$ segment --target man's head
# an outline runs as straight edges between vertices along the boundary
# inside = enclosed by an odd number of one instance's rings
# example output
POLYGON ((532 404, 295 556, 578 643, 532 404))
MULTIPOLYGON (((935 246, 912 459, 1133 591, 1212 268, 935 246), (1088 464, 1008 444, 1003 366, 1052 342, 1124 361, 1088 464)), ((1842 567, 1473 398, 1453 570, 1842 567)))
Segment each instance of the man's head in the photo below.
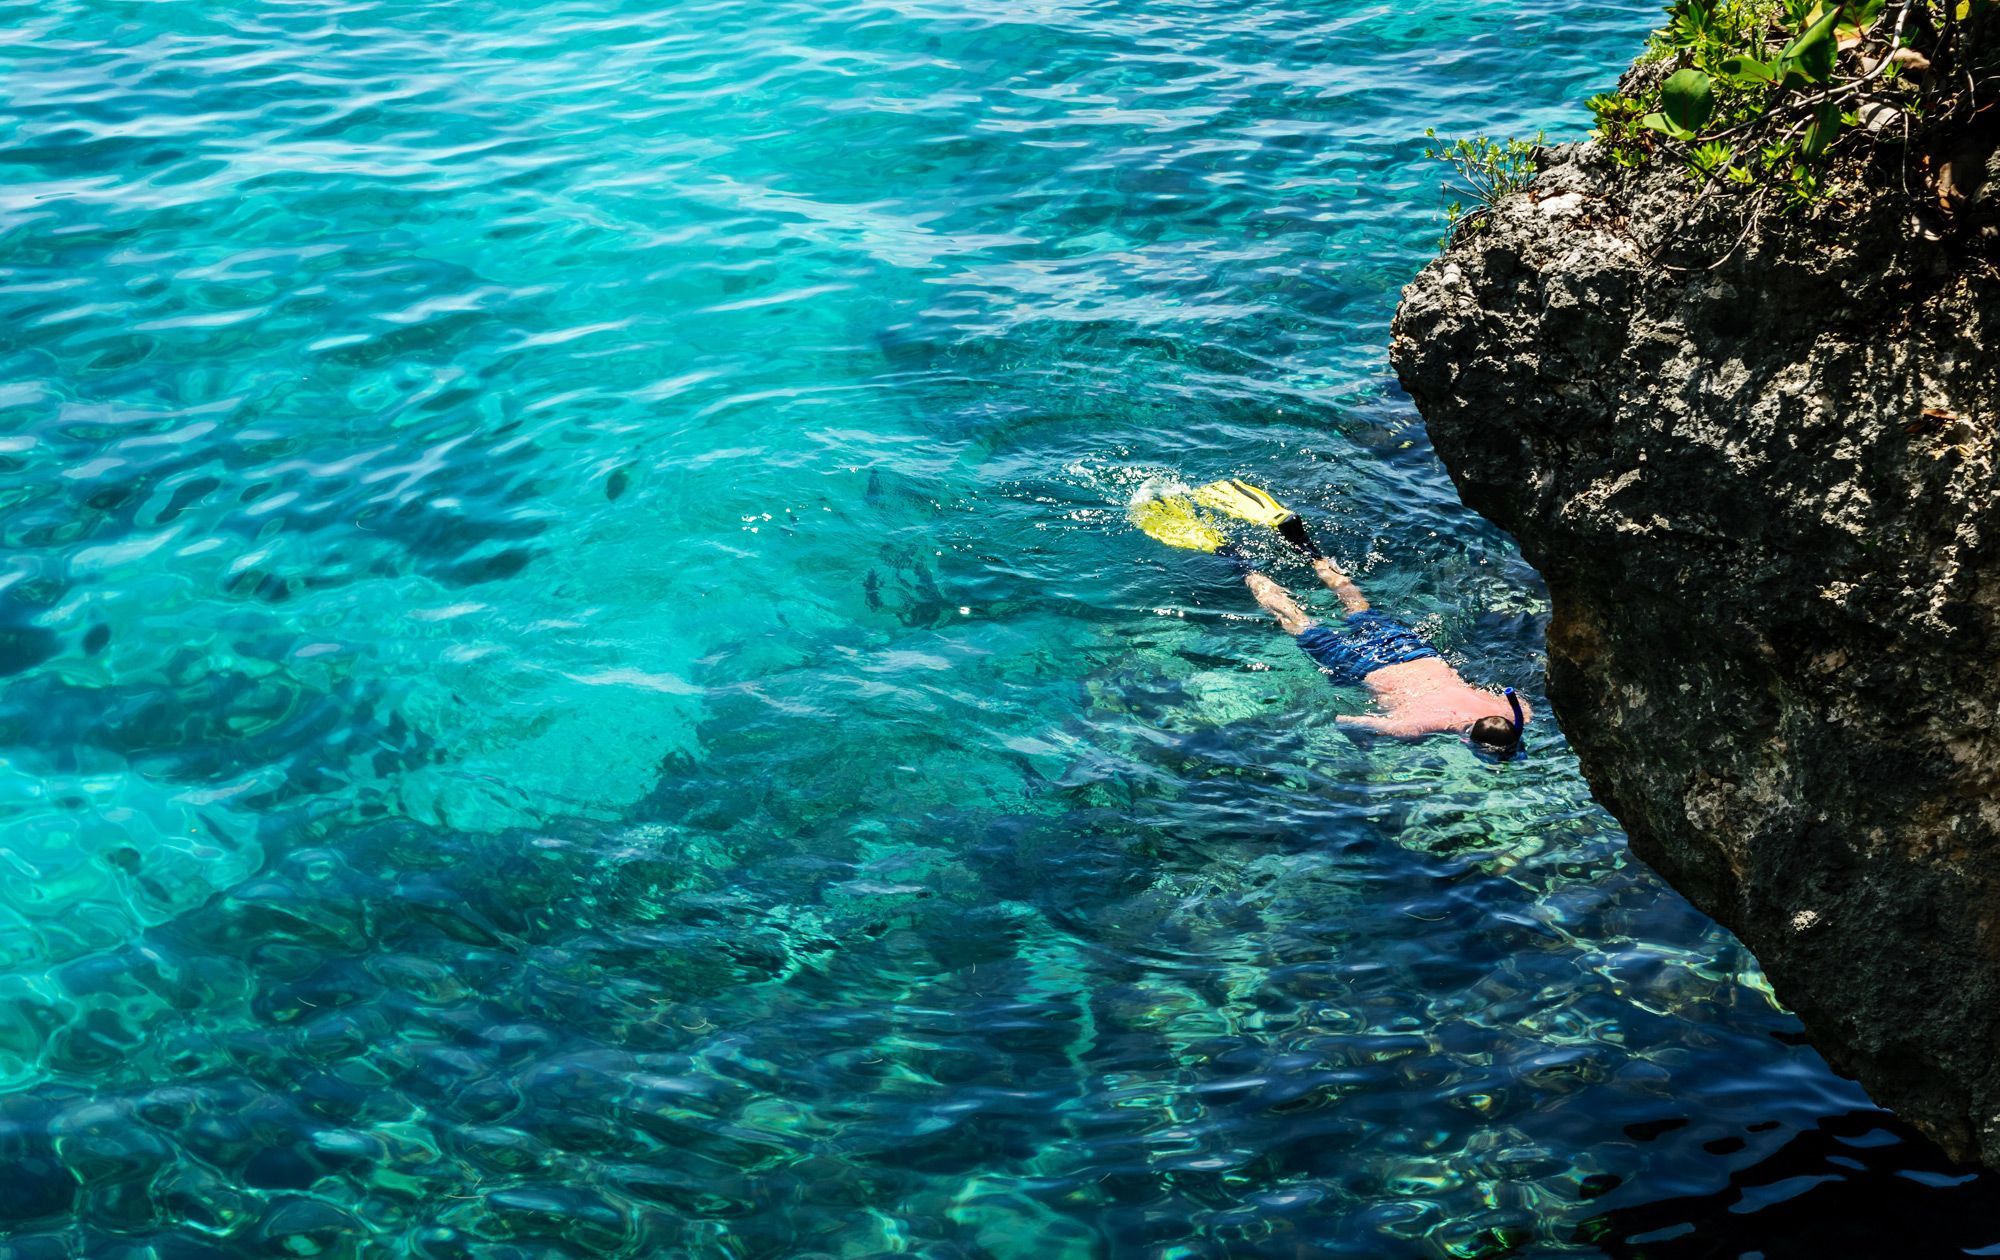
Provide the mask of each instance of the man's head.
POLYGON ((1474 721, 1468 731, 1469 737, 1480 750, 1504 757, 1509 755, 1517 748, 1519 741, 1519 731, 1511 720, 1498 716, 1487 716, 1474 721))
POLYGON ((1511 719, 1495 715, 1477 719, 1468 729, 1468 734, 1474 745, 1482 751, 1503 759, 1511 757, 1519 746, 1526 721, 1524 710, 1517 693, 1511 686, 1502 692, 1511 710, 1511 719))

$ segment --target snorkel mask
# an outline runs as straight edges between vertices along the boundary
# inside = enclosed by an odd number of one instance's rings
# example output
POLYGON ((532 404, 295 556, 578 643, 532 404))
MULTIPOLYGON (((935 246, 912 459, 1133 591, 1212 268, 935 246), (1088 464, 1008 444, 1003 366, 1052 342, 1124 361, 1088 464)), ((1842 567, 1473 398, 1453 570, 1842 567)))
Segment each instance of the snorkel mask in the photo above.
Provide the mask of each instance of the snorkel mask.
POLYGON ((1518 748, 1525 726, 1525 719, 1522 706, 1515 689, 1507 686, 1503 691, 1503 696, 1508 702, 1512 712, 1512 723, 1516 747, 1518 748))

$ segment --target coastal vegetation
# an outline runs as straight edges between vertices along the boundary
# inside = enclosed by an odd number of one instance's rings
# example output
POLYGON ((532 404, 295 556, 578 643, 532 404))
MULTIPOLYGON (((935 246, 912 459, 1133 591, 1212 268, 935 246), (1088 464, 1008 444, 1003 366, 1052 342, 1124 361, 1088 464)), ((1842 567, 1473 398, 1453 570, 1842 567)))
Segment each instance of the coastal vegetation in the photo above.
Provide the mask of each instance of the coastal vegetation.
MULTIPOLYGON (((2000 0, 1675 0, 1645 52, 1615 90, 1590 99, 1596 142, 1607 157, 1625 168, 1670 161, 1686 171, 1702 193, 1747 195, 1753 220, 1770 205, 1793 211, 1838 199, 1854 188, 1886 184, 1906 189, 1929 219, 1948 221, 1976 198, 1985 184, 1996 127, 1989 118, 2000 79, 2000 0)), ((1454 227, 1476 228, 1493 201, 1525 183, 1539 145, 1479 137, 1430 148, 1428 154, 1451 162, 1478 203, 1470 211, 1456 201, 1446 211, 1454 227)))
POLYGON ((1841 157, 1863 158, 1870 140, 1910 143, 1972 116, 1991 81, 1993 66, 1981 62, 1984 29, 1992 24, 1996 0, 1846 0, 1677 0, 1639 65, 1617 91, 1592 99, 1597 138, 1614 161, 1633 166, 1661 156, 1680 161, 1702 184, 1778 191, 1787 205, 1809 204, 1828 196, 1841 157))

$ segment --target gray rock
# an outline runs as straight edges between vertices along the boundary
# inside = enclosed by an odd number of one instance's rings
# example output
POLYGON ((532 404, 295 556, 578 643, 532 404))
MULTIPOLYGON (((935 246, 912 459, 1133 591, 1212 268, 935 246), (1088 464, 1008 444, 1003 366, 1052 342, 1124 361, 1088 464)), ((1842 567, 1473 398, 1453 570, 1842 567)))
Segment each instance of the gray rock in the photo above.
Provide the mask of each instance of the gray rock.
POLYGON ((1550 699, 1597 796, 1627 827, 1634 851, 1750 946, 1826 1057, 1954 1153, 2000 1167, 2000 733, 1994 443, 2000 384, 2000 283, 1913 229, 1900 198, 1854 209, 1848 221, 1787 221, 1740 244, 1740 202, 1693 202, 1679 173, 1618 171, 1587 146, 1557 150, 1536 182, 1434 262, 1403 293, 1392 359, 1467 503, 1512 533, 1547 579, 1555 605, 1548 637, 1550 699))

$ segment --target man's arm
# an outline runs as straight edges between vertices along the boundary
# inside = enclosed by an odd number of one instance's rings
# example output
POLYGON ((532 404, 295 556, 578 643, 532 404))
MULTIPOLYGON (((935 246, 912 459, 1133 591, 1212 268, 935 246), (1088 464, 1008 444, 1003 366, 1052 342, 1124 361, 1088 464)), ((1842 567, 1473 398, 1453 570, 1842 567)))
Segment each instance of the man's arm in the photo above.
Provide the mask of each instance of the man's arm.
POLYGON ((1410 740, 1432 733, 1430 729, 1412 725, 1392 718, 1363 715, 1336 715, 1336 724, 1346 733, 1410 740))

